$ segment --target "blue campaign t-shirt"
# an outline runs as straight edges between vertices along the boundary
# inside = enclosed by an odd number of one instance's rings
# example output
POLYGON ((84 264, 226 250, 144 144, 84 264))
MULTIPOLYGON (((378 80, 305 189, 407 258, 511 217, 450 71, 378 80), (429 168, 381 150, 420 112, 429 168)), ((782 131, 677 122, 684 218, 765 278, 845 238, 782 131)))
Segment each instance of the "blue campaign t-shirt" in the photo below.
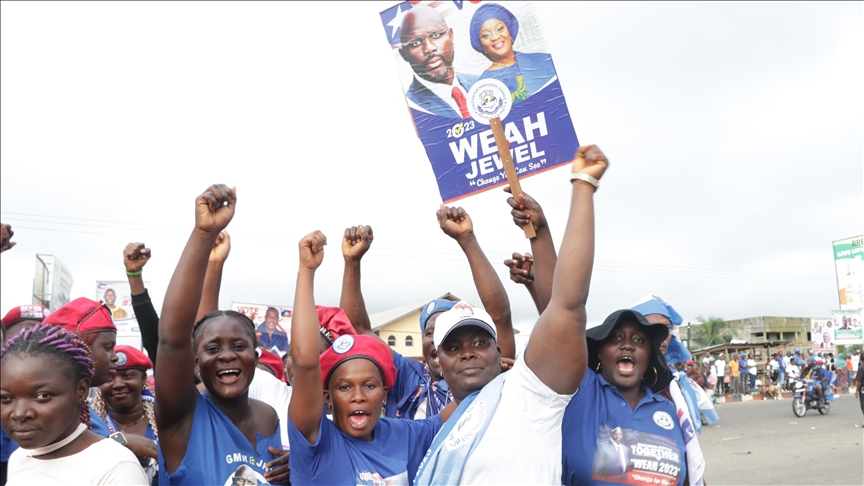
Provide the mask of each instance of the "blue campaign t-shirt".
POLYGON ((407 420, 380 418, 376 424, 372 441, 362 441, 341 432, 323 413, 316 442, 311 445, 289 419, 289 439, 291 446, 291 484, 352 485, 411 485, 418 468, 435 435, 443 425, 439 415, 422 420, 407 420))
POLYGON ((108 426, 106 422, 98 415, 94 409, 90 405, 90 412, 91 430, 95 433, 103 437, 107 437, 111 434, 108 426))
POLYGON ((683 485, 686 472, 685 447, 674 403, 644 387, 646 393, 633 410, 615 386, 609 384, 601 375, 588 370, 578 391, 565 410, 562 426, 562 483, 566 485, 581 484, 630 484, 664 486, 683 485))
POLYGON ((443 408, 453 400, 448 386, 444 380, 433 382, 425 365, 414 359, 406 358, 400 354, 393 352, 393 362, 397 372, 397 379, 392 389, 388 393, 385 416, 389 418, 401 418, 414 419, 420 405, 426 402, 425 417, 437 416, 443 408))
POLYGON ((194 484, 219 485, 229 486, 234 484, 233 478, 237 476, 251 481, 251 476, 255 476, 259 484, 267 484, 263 476, 267 469, 264 464, 279 458, 267 450, 269 446, 282 450, 280 429, 278 424, 273 435, 267 437, 257 434, 255 448, 228 417, 203 392, 197 400, 186 454, 178 468, 171 474, 167 473, 161 446, 159 450, 159 482, 161 486, 194 484))
POLYGON ((2 430, 0 430, 0 462, 7 462, 10 456, 19 446, 2 430))

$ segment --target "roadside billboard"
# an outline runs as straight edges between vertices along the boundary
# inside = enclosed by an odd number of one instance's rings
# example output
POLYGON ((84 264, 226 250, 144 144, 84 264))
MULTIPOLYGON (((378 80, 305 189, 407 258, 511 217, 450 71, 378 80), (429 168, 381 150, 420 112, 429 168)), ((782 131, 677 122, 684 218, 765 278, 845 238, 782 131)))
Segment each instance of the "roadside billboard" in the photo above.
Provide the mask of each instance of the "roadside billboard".
POLYGON ((841 310, 864 309, 864 259, 864 236, 858 236, 833 242, 833 248, 837 283, 841 310))

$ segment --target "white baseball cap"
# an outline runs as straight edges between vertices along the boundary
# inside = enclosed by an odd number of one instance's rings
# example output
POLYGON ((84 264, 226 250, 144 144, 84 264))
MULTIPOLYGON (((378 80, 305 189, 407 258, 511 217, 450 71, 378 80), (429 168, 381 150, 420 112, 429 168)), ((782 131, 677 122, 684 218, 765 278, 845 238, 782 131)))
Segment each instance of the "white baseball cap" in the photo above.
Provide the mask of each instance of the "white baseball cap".
POLYGON ((449 310, 440 314, 435 323, 433 338, 434 345, 437 349, 451 332, 458 328, 466 326, 476 326, 488 332, 497 343, 497 329, 490 315, 482 309, 474 307, 464 301, 460 301, 449 310))

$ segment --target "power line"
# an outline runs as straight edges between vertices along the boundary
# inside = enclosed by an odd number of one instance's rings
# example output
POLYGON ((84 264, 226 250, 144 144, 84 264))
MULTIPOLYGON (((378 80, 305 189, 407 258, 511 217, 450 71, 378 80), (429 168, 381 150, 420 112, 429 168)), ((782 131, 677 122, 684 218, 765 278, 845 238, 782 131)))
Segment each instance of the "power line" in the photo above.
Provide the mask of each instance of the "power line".
MULTIPOLYGON (((834 277, 729 270, 629 262, 618 262, 597 260, 595 264, 595 271, 641 275, 660 275, 674 277, 740 279, 766 281, 794 281, 804 283, 834 283, 834 277)), ((181 230, 189 229, 185 227, 139 223, 126 223, 104 220, 7 212, 8 216, 15 214, 36 217, 86 221, 108 224, 90 224, 60 221, 41 221, 12 217, 13 221, 42 224, 57 224, 91 228, 100 228, 110 232, 97 232, 26 226, 16 226, 22 229, 105 236, 120 236, 140 239, 144 233, 155 232, 168 233, 173 236, 147 235, 147 238, 177 240, 183 237, 181 230), (111 226, 116 224, 163 227, 168 229, 144 228, 126 228, 111 226), (114 231, 141 231, 137 234, 119 233, 114 231)), ((413 245, 378 243, 369 254, 385 257, 458 262, 464 262, 464 256, 459 250, 436 247, 420 247, 413 245)), ((232 239, 251 240, 243 245, 284 250, 284 244, 269 244, 259 236, 245 236, 241 233, 232 235, 232 239)), ((487 252, 489 260, 508 259, 513 255, 509 253, 487 252)))

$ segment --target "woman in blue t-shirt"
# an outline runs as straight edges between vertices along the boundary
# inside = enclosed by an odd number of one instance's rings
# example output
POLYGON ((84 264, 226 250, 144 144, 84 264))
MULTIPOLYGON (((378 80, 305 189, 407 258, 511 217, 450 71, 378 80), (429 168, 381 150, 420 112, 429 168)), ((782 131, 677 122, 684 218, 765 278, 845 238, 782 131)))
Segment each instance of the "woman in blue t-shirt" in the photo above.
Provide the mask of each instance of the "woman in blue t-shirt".
POLYGON ((301 484, 411 484, 421 461, 437 432, 456 407, 452 402, 437 416, 418 421, 381 418, 388 390, 395 383, 396 373, 390 350, 384 343, 368 335, 344 335, 335 340, 330 348, 319 356, 318 342, 319 331, 313 293, 315 271, 321 265, 326 237, 318 230, 300 240, 300 263, 295 291, 291 336, 291 352, 294 374, 292 380, 293 392, 289 408, 289 437, 292 455, 292 483, 301 484), (325 406, 332 409, 332 422, 325 417, 325 406))
POLYGON ((659 348, 668 334, 667 326, 661 324, 651 325, 640 312, 629 310, 619 310, 610 315, 603 324, 586 331, 589 368, 596 372, 587 372, 579 389, 565 411, 562 427, 563 484, 624 484, 683 485, 687 474, 684 443, 675 407, 670 401, 657 393, 669 386, 672 376, 659 348))
POLYGON ((281 440, 277 414, 269 405, 247 397, 257 364, 255 326, 248 317, 233 311, 214 311, 195 322, 202 295, 209 255, 219 235, 233 218, 237 191, 224 185, 212 185, 196 199, 195 225, 168 286, 159 325, 159 342, 156 367, 159 371, 156 380, 156 418, 159 434, 159 484, 177 484, 231 485, 236 476, 247 481, 252 474, 259 484, 287 482, 287 471, 272 469, 281 452, 281 440), (192 381, 193 373, 197 373, 207 390, 200 394, 192 381))

